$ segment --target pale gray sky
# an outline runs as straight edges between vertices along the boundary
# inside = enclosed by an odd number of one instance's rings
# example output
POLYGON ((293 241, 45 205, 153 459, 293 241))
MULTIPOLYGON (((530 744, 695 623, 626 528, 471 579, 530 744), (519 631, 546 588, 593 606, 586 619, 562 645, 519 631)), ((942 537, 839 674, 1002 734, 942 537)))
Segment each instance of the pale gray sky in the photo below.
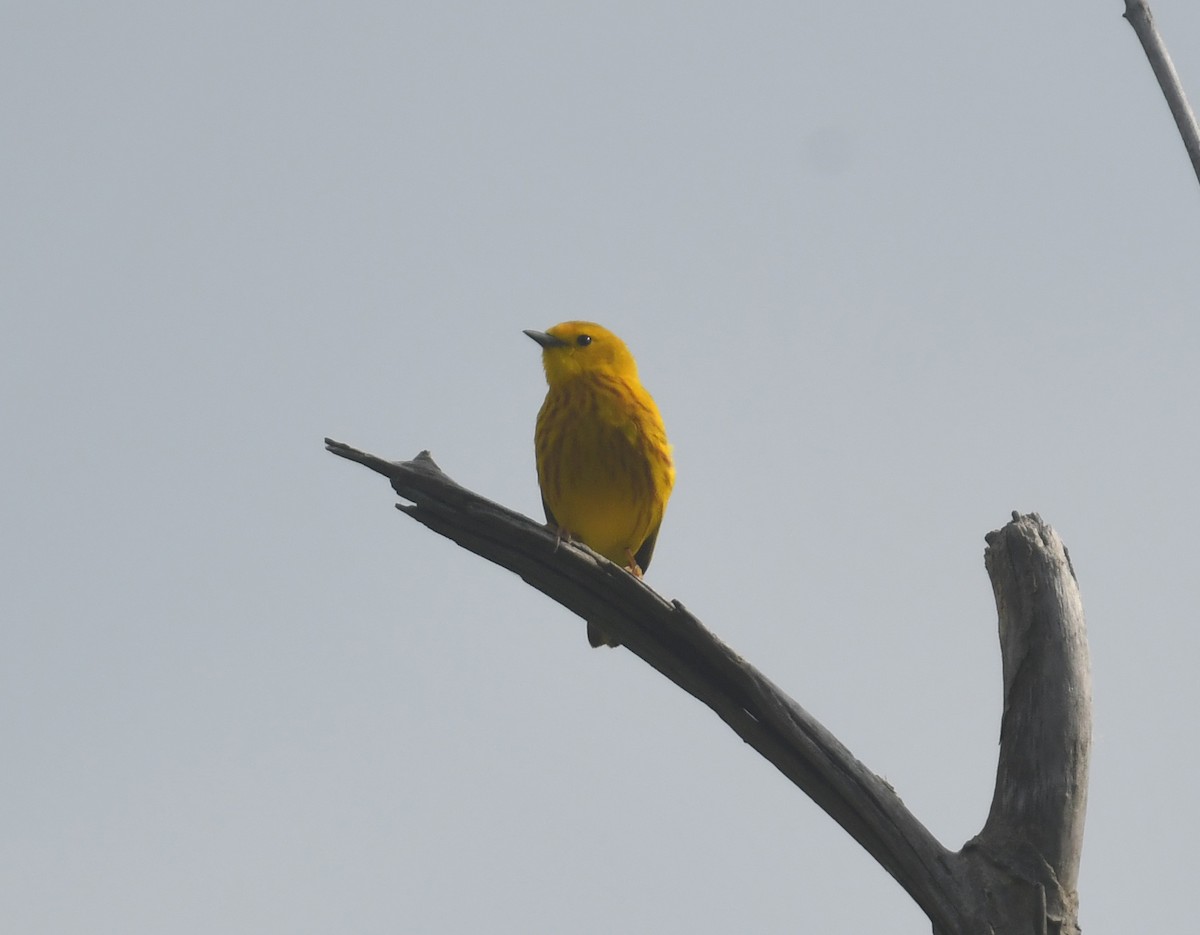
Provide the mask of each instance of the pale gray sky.
MULTIPOLYGON (((983 537, 1016 510, 1040 512, 1066 540, 1082 583, 1095 671, 1096 741, 1081 894, 1088 935, 1181 929, 1193 917, 1199 577, 1195 573, 1200 192, 1119 0, 1051 4, 641 3, 8 3, 0 13, 0 231, 4 437, 0 614, 0 912, 6 932, 42 933, 928 932, 920 910, 844 833, 710 714, 625 652, 589 651, 581 621, 519 581, 396 514, 384 481, 321 451, 324 434, 395 459, 429 448, 450 476, 490 497, 537 516, 531 427, 544 390, 537 349, 521 332, 571 318, 596 319, 627 339, 665 416, 679 472, 648 583, 685 604, 830 727, 952 848, 980 829, 991 796, 1001 698, 994 609, 982 563, 983 537)), ((1184 79, 1200 97, 1200 3, 1159 0, 1153 5, 1184 79)))

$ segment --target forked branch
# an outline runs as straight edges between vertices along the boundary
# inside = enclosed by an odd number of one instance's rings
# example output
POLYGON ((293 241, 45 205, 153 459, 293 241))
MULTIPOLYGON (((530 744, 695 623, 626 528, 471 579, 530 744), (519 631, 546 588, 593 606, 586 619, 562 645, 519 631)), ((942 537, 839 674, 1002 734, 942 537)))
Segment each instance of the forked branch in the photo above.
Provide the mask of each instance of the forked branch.
MULTIPOLYGON (((1027 703, 1058 704, 1061 691, 1029 692, 1026 675, 1015 673, 1010 681, 1007 631, 1021 634, 1020 664, 1037 669, 1039 654, 1072 651, 1059 637, 1061 606, 1032 594, 1047 589, 1061 595, 1064 605, 1078 599, 1073 576, 1054 563, 1057 536, 1036 517, 1022 517, 989 538, 988 565, 997 595, 1005 653, 1006 693, 1003 757, 1048 756, 1055 780, 1033 814, 1022 805, 1002 804, 981 835, 957 854, 949 851, 914 817, 887 783, 863 765, 813 717, 709 631, 677 601, 668 602, 641 581, 581 545, 560 543, 547 527, 469 491, 444 475, 425 451, 409 462, 390 462, 326 438, 326 449, 388 477, 394 490, 407 502, 397 508, 435 531, 509 570, 585 619, 597 621, 640 658, 715 711, 741 737, 798 786, 860 843, 912 896, 943 935, 1030 931, 1028 906, 1044 906, 1043 921, 1054 915, 1062 932, 1063 904, 1072 909, 1079 848, 1064 847, 1053 829, 1060 825, 1081 831, 1083 821, 1050 813, 1075 808, 1053 790, 1085 788, 1087 748, 1074 743, 1071 764, 1059 763, 1050 736, 1031 746, 1025 740, 1027 703), (1018 894, 1020 922, 995 898, 1000 892, 1018 894), (1011 530, 1031 546, 1014 552, 1011 530), (1044 823, 1032 837, 1027 819, 1044 823), (1049 873, 1026 873, 1031 862, 1049 873), (1047 895, 1048 879, 1059 889, 1047 895), (1020 569, 1006 576, 999 567, 1020 569)), ((996 801, 1025 802, 1010 793, 1010 782, 1025 782, 1027 770, 1001 761, 996 801)), ((1073 723, 1090 725, 1090 704, 1083 705, 1073 723)), ((1070 635, 1082 639, 1082 613, 1070 635)), ((1057 663, 1047 673, 1063 671, 1057 663)))

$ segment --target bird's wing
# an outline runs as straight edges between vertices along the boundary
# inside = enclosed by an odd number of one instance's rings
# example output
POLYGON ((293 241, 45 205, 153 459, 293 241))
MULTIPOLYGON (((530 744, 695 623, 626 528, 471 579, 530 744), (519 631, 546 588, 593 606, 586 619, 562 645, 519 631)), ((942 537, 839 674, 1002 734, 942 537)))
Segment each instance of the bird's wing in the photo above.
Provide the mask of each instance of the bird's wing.
POLYGON ((558 528, 558 524, 544 496, 542 498, 542 502, 546 519, 548 525, 554 528, 558 528))
POLYGON ((651 531, 636 554, 635 559, 642 572, 645 572, 650 562, 655 546, 657 537, 661 524, 661 520, 651 531))

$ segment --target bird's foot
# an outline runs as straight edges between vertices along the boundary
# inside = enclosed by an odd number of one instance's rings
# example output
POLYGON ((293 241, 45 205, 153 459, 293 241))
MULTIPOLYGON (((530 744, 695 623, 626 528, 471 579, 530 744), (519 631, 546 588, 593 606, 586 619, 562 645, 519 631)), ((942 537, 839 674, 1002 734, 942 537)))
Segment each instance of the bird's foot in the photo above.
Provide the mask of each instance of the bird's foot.
POLYGON ((556 527, 555 547, 554 551, 557 552, 561 543, 565 541, 569 546, 574 541, 571 532, 563 527, 556 527))

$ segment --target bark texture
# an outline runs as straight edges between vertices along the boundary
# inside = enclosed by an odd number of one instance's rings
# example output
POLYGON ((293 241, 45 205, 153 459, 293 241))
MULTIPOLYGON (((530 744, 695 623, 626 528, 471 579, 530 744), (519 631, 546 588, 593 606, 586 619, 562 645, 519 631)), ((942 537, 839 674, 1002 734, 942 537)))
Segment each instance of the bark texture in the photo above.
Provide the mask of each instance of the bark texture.
POLYGON ((997 607, 1003 667, 1004 703, 996 784, 989 816, 982 831, 964 849, 964 854, 1008 877, 1006 885, 1012 900, 1028 905, 1031 917, 1043 916, 1046 933, 1078 933, 1078 902, 1076 890, 1083 839, 1091 739, 1091 677, 1082 601, 1068 552, 1056 533, 1036 515, 1014 515, 1011 523, 987 536, 985 563, 992 582, 997 607))

